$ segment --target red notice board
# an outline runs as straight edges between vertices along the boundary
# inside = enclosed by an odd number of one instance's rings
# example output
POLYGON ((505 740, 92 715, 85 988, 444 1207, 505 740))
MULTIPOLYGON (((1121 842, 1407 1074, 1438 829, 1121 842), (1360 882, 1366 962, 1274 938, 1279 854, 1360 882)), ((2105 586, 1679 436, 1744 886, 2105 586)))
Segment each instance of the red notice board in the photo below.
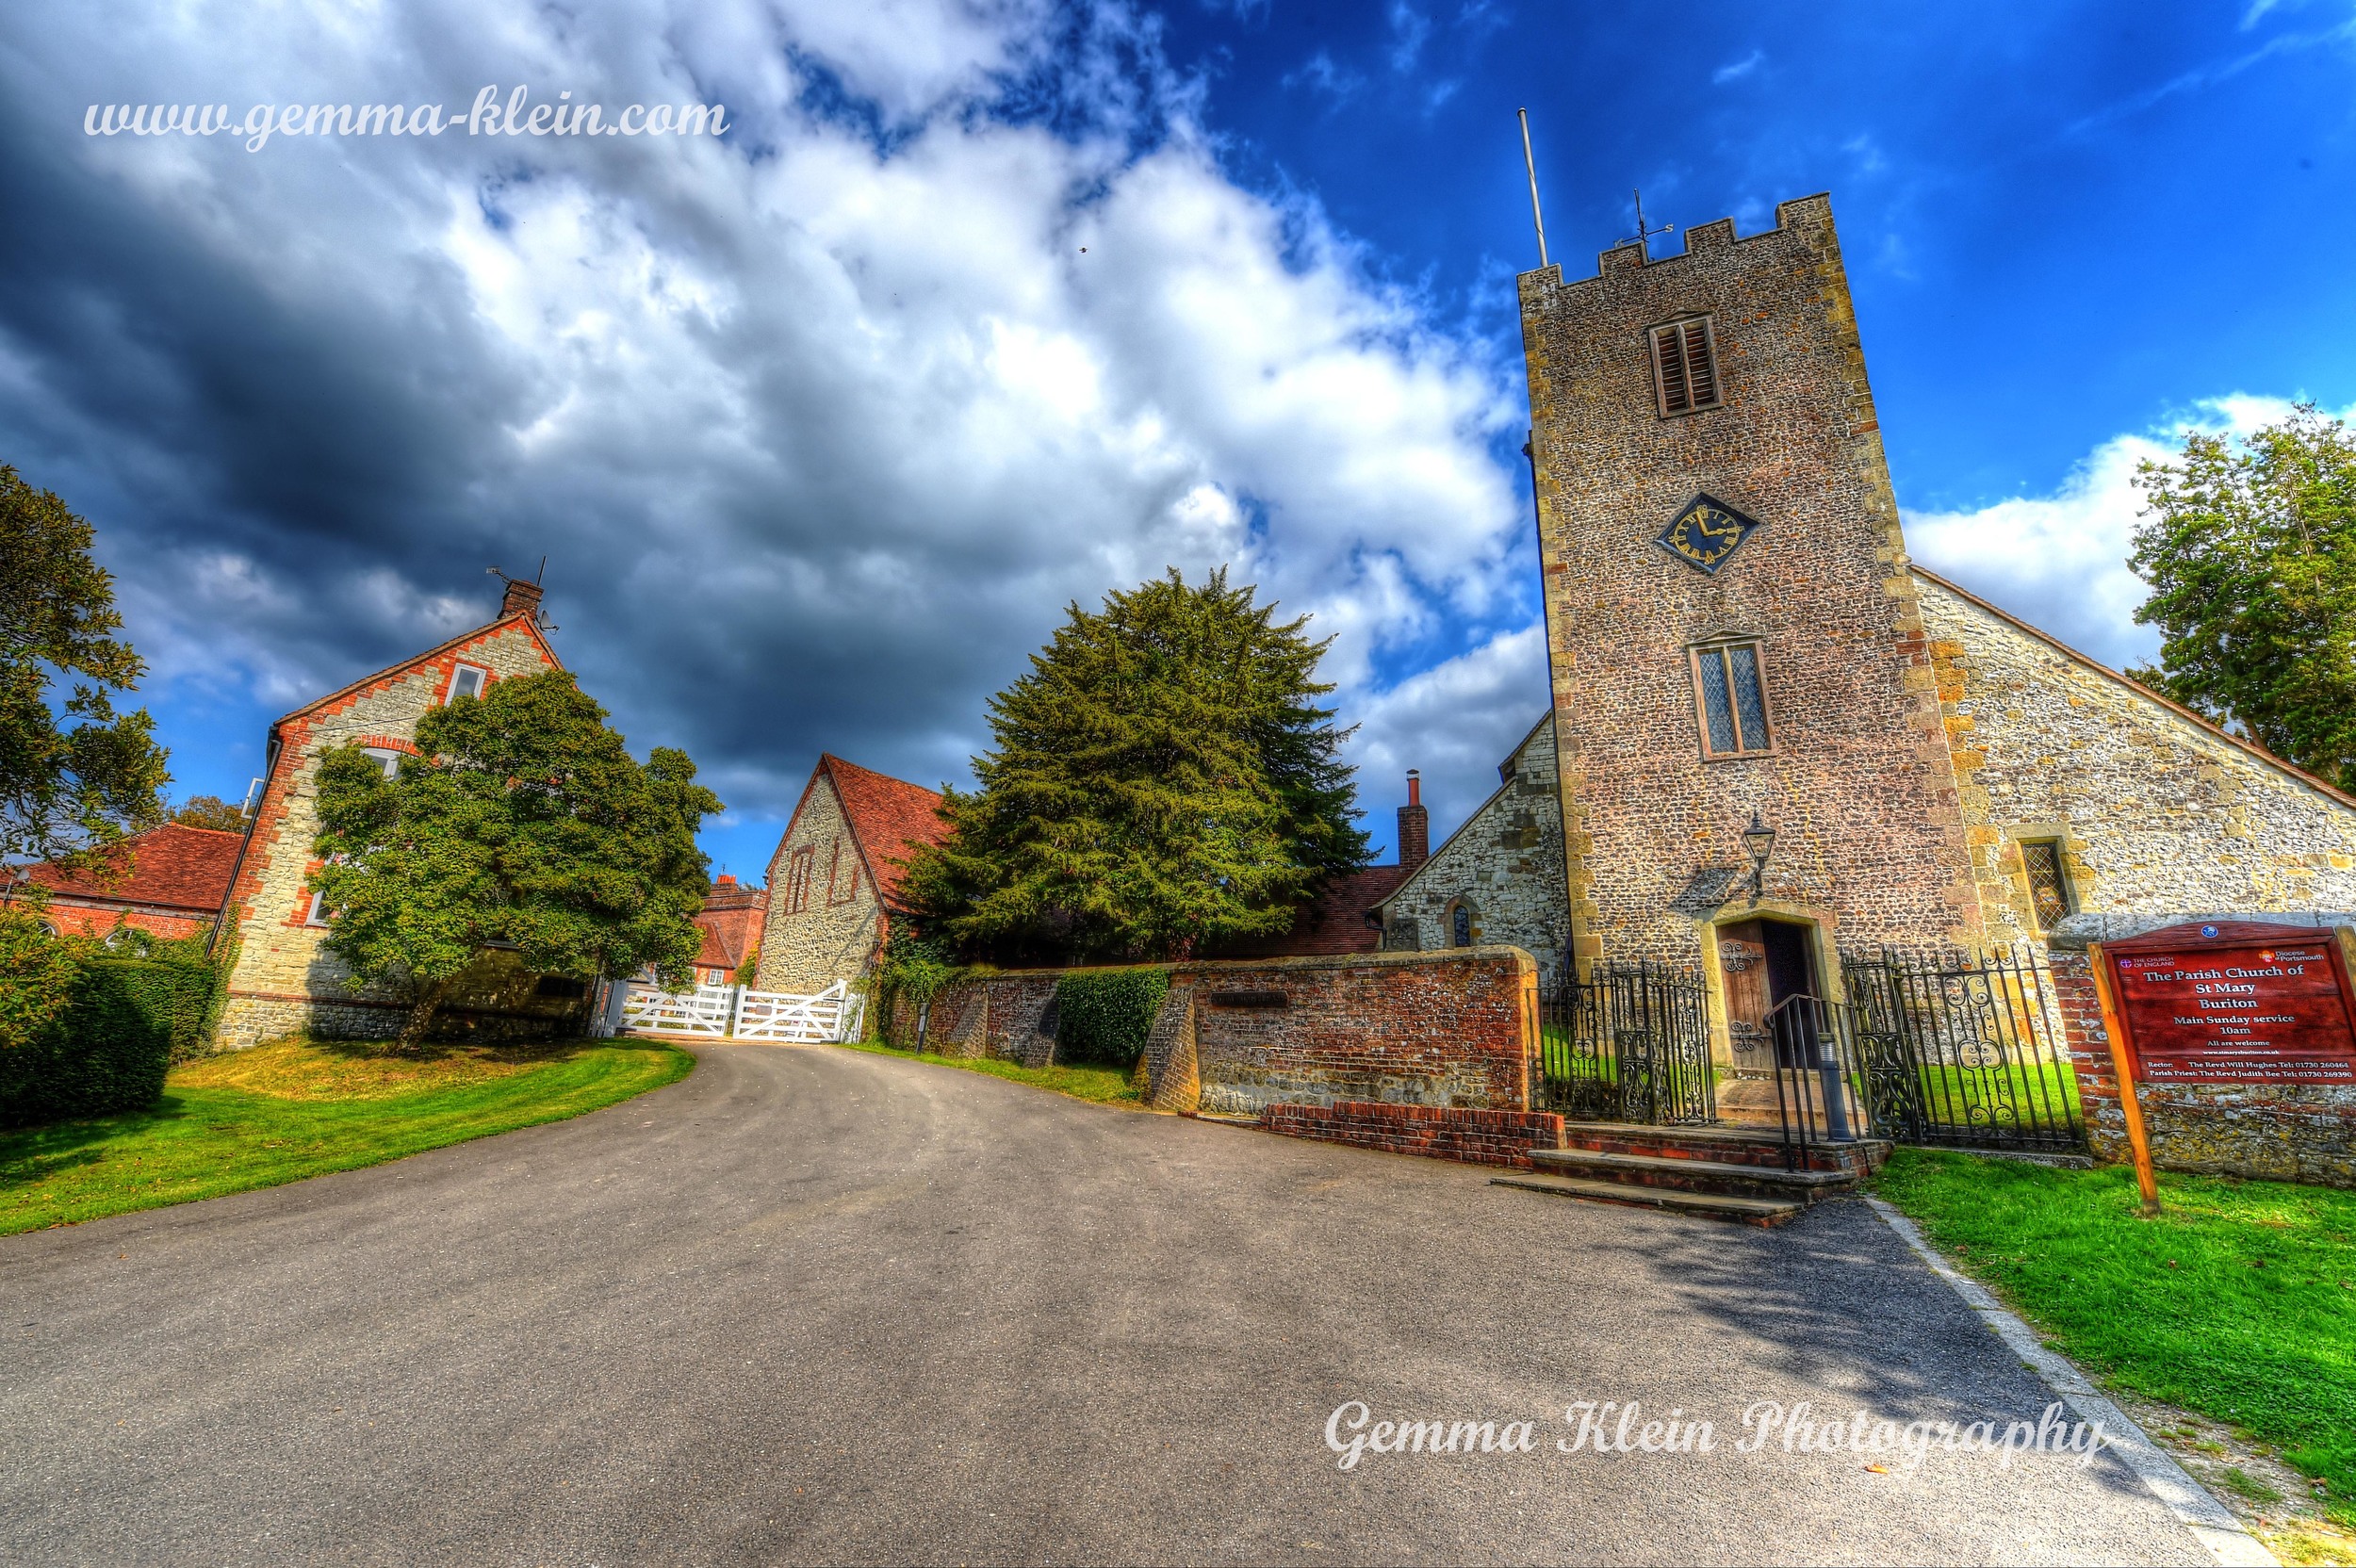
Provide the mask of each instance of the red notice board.
POLYGON ((2102 946, 2137 1078, 2151 1082, 2249 1081, 2288 1083, 2356 1082, 2356 1005, 2344 952, 2334 931, 2251 923, 2192 923, 2102 946))

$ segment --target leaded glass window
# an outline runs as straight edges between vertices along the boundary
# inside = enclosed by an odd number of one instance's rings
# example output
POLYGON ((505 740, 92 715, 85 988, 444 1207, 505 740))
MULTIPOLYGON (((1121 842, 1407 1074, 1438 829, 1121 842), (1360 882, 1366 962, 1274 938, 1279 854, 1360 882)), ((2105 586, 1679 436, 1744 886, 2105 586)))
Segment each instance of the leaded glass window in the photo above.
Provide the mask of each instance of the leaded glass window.
POLYGON ((2048 928, 2073 911, 2074 907, 2057 841, 2024 841, 2021 846, 2036 916, 2041 927, 2048 928))
POLYGON ((1736 756, 1768 751, 1772 743, 1758 644, 1733 643, 1693 649, 1693 668, 1705 755, 1712 757, 1736 756))

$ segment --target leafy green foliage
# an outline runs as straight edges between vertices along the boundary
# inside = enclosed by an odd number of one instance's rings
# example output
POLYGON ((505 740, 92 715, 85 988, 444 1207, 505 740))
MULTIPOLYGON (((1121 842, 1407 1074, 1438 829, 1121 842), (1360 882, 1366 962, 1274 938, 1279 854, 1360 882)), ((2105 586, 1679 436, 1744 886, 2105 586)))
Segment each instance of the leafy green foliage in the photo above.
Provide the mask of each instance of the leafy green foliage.
POLYGON ((176 1049, 194 1046, 205 1023, 214 973, 206 964, 94 956, 90 946, 59 941, 71 969, 67 1004, 35 1039, 0 1053, 0 1125, 17 1126, 144 1108, 156 1101, 176 1049))
POLYGON ((1173 568, 1165 579, 1108 596, 1098 614, 1070 605, 1067 621, 1023 676, 990 705, 995 750, 974 760, 977 792, 945 791, 949 841, 912 857, 902 892, 942 934, 972 951, 1105 958, 1182 956, 1209 942, 1284 932, 1320 880, 1365 864, 1368 841, 1355 826, 1354 785, 1337 752, 1347 736, 1313 700, 1333 689, 1312 678, 1327 644, 1302 636, 1305 616, 1279 625, 1250 586, 1229 589, 1223 569, 1193 588, 1173 568))
POLYGON ((943 939, 924 938, 907 922, 893 922, 873 977, 874 1005, 868 1010, 867 1024, 880 1037, 889 1037, 894 1009, 901 1001, 920 1009, 962 972, 953 950, 943 939))
POLYGON ((2356 790, 2356 442, 2344 424, 2302 404, 2289 418, 2238 442, 2197 432, 2188 435, 2178 464, 2143 464, 2137 481, 2151 501, 2129 563, 2153 589, 2135 619, 2163 629, 2162 668, 2130 671, 2139 680, 2346 790, 2356 790))
POLYGON ((1057 1060, 1128 1070, 1142 1057, 1151 1029, 1169 990, 1169 972, 1156 966, 1121 969, 1077 971, 1059 976, 1055 992, 1057 1060))
POLYGON ((724 808, 681 751, 657 747, 644 765, 631 758, 601 709, 560 671, 496 681, 482 698, 463 696, 430 712, 417 727, 419 756, 404 757, 395 778, 355 746, 328 753, 319 771, 319 855, 326 862, 310 879, 333 913, 326 944, 366 979, 404 972, 417 990, 406 1039, 423 1038, 447 986, 490 943, 513 943, 526 967, 544 974, 623 978, 650 964, 672 988, 687 986, 701 936, 693 920, 705 898, 707 861, 695 841, 702 817, 724 808))
POLYGON ((7 905, 0 905, 0 1054, 29 1047, 45 1037, 70 1005, 80 961, 91 945, 52 936, 42 918, 47 897, 41 888, 34 886, 21 890, 7 905))
POLYGON ((2341 1523, 2356 1526, 2356 1193, 2288 1184, 2163 1174, 2161 1217, 2145 1220, 2130 1168, 2070 1171, 1936 1152, 1899 1149, 1875 1183, 1881 1194, 1911 1217, 1958 1265, 1994 1287, 2069 1354, 2119 1387, 2231 1424, 2282 1448, 2287 1462, 2328 1486, 2325 1507, 2341 1523))
POLYGON ((32 489, 9 466, 0 466, 0 859, 59 859, 81 864, 128 830, 151 825, 162 817, 161 791, 169 782, 165 752, 155 744, 145 710, 117 714, 109 694, 130 689, 145 668, 128 645, 109 635, 123 625, 113 606, 111 577, 90 558, 93 531, 53 493, 32 489), (52 677, 78 678, 59 704, 52 702, 52 677))
POLYGON ((244 832, 245 818, 241 808, 218 796, 200 794, 191 796, 171 811, 169 820, 185 826, 217 831, 244 832))

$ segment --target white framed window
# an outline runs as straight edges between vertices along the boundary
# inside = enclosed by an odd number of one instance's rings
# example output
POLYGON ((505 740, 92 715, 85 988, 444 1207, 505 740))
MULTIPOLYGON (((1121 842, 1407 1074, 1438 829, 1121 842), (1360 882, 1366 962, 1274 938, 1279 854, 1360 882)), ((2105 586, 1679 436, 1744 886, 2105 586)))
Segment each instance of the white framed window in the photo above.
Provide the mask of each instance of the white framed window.
POLYGON ((397 777, 401 752, 394 748, 370 746, 363 748, 366 754, 379 764, 385 777, 389 779, 397 777))
POLYGON ((453 701, 463 696, 480 698, 487 686, 488 671, 480 666, 461 663, 454 666, 446 701, 453 701))
POLYGON ((311 896, 305 920, 305 925, 323 927, 328 924, 328 910, 325 905, 323 892, 314 891, 311 896))

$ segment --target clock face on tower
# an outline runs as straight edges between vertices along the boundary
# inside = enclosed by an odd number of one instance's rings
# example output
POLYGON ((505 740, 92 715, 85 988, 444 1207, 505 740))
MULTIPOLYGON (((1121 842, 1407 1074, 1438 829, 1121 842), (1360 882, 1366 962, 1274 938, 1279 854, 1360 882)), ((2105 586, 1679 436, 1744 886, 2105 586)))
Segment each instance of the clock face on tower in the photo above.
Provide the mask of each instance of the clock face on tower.
POLYGON ((1705 494, 1699 494, 1674 518, 1656 542, 1689 565, 1708 575, 1715 575, 1721 564, 1760 526, 1759 522, 1705 494))

